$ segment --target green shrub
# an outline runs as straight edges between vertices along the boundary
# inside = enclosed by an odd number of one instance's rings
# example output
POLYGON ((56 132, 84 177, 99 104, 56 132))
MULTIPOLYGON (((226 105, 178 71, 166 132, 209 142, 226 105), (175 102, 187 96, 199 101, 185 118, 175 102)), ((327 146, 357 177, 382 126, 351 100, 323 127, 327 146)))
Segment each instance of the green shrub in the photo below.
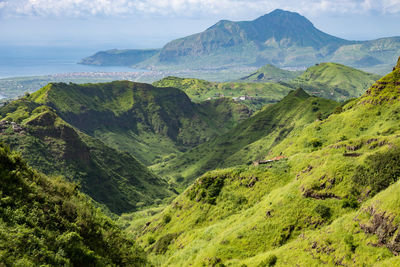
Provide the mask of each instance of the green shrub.
POLYGON ((331 209, 328 207, 322 204, 319 204, 315 207, 314 211, 321 216, 321 218, 325 219, 329 219, 331 216, 331 209))
POLYGON ((155 243, 153 249, 152 249, 154 253, 159 254, 163 254, 168 250, 168 246, 172 243, 171 242, 179 235, 175 233, 171 233, 163 236, 155 243))
POLYGON ((343 110, 341 106, 339 106, 335 108, 333 112, 334 114, 338 114, 342 113, 343 110))
POLYGON ((164 215, 163 219, 163 223, 166 224, 168 224, 171 220, 171 216, 169 214, 165 214, 167 215, 164 215))
POLYGON ((268 258, 261 262, 260 263, 258 266, 259 267, 276 266, 275 265, 277 261, 277 256, 275 255, 270 255, 268 258))
POLYGON ((354 196, 349 196, 351 197, 345 198, 343 199, 342 206, 344 208, 350 208, 355 209, 359 207, 359 204, 357 200, 354 196))
POLYGON ((152 244, 155 243, 156 240, 152 237, 150 237, 152 236, 148 237, 147 241, 150 246, 152 244))
POLYGON ((359 166, 357 167, 353 176, 353 182, 360 185, 365 186, 369 186, 371 189, 371 194, 373 195, 377 193, 386 188, 398 180, 400 176, 400 148, 393 148, 386 152, 378 153, 368 156, 365 162, 365 166, 359 166))
POLYGON ((322 141, 318 140, 320 139, 315 138, 311 140, 310 139, 309 145, 315 148, 323 146, 322 145, 322 141))
POLYGON ((197 180, 191 189, 188 193, 189 198, 192 200, 196 199, 196 201, 202 200, 207 203, 214 205, 216 203, 216 199, 219 195, 224 185, 225 176, 218 175, 206 174, 197 180))
POLYGON ((349 234, 345 236, 344 241, 352 253, 354 253, 356 249, 358 246, 359 245, 355 244, 354 238, 352 234, 349 234))

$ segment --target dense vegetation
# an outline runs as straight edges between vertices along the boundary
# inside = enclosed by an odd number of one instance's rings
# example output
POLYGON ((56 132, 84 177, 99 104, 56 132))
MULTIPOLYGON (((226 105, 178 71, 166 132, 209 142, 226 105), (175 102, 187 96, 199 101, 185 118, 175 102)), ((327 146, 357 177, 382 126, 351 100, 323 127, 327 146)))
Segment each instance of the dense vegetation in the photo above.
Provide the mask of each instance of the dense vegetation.
POLYGON ((0 262, 6 265, 35 266, 41 264, 75 266, 149 266, 144 253, 148 253, 151 263, 157 266, 261 266, 372 265, 392 266, 399 261, 400 245, 400 182, 400 148, 400 60, 392 72, 374 83, 362 96, 341 103, 311 95, 301 88, 294 90, 290 87, 304 86, 308 91, 326 87, 321 92, 335 99, 356 95, 377 77, 341 65, 328 63, 312 67, 286 86, 266 83, 211 83, 201 80, 169 77, 157 83, 157 87, 124 81, 101 84, 49 84, 37 92, 14 101, 0 108, 0 140, 19 151, 29 164, 52 176, 48 177, 29 168, 18 154, 0 145, 0 262), (241 94, 246 91, 263 92, 268 85, 287 94, 280 102, 267 105, 250 117, 250 111, 245 106, 226 98, 200 102, 211 91, 241 94), (136 211, 119 216, 118 225, 124 228, 125 233, 93 206, 91 198, 114 213, 136 211), (150 171, 131 155, 137 155, 146 164, 157 163, 151 167, 161 178, 150 171), (134 237, 146 252, 140 249, 125 235, 134 237), (192 102, 183 91, 187 92, 200 103, 192 102), (61 176, 81 184, 66 183, 61 176), (176 188, 183 192, 173 200, 176 188), (79 187, 92 198, 79 192, 79 187))
POLYGON ((367 73, 344 65, 333 63, 321 63, 309 68, 302 74, 289 82, 293 86, 300 86, 308 92, 321 97, 343 101, 353 97, 358 97, 364 93, 374 82, 381 77, 378 75, 367 73))
POLYGON ((182 78, 170 76, 153 83, 154 86, 159 87, 170 87, 177 88, 185 92, 192 100, 197 102, 216 98, 233 98, 237 99, 241 96, 247 96, 247 100, 235 100, 239 101, 253 110, 261 109, 264 105, 279 101, 291 91, 291 87, 276 83, 250 83, 228 82, 218 83, 220 82, 211 82, 204 80, 192 78, 182 78))
MULTIPOLYGON (((360 97, 342 104, 339 108, 330 107, 334 112, 319 115, 317 119, 299 122, 289 133, 279 135, 282 139, 274 143, 275 135, 260 135, 254 138, 257 146, 248 148, 254 153, 260 145, 267 146, 264 156, 270 159, 280 155, 276 160, 256 166, 232 164, 230 168, 211 171, 201 175, 209 166, 197 173, 198 179, 169 205, 165 209, 142 212, 139 221, 130 215, 122 216, 119 223, 138 236, 138 240, 150 254, 155 265, 170 266, 182 265, 203 266, 292 266, 297 264, 301 266, 336 265, 354 266, 365 265, 393 266, 399 262, 400 185, 398 181, 400 175, 398 165, 400 154, 399 124, 400 100, 400 63, 397 68, 374 84, 360 97), (125 220, 129 217, 134 220, 130 223, 125 220)), ((230 132, 242 133, 244 138, 252 126, 255 130, 260 124, 260 119, 254 120, 261 114, 265 116, 265 121, 270 122, 268 107, 229 132, 216 139, 230 141, 230 132), (248 122, 248 128, 235 132, 248 122)), ((274 106, 280 107, 286 102, 286 109, 310 102, 310 107, 317 98, 311 97, 298 90, 274 106)), ((187 161, 182 173, 196 169, 206 153, 194 161, 187 161)), ((227 150, 225 154, 219 154, 216 165, 230 157, 233 152, 227 150)), ((227 148, 233 147, 239 140, 232 140, 232 144, 224 144, 227 148)), ((208 153, 212 155, 219 148, 216 144, 208 153)), ((278 118, 288 114, 275 112, 278 118)), ((297 122, 299 117, 291 117, 297 122)), ((237 158, 242 159, 244 154, 237 158)), ((176 160, 169 162, 175 164, 176 160)))
POLYGON ((169 190, 166 181, 156 176, 129 154, 120 152, 107 146, 101 141, 85 134, 64 121, 50 107, 41 105, 31 101, 30 96, 11 103, 0 110, 0 115, 5 116, 5 120, 13 121, 14 124, 2 122, 0 140, 8 144, 14 149, 19 151, 31 166, 49 175, 64 175, 68 180, 80 183, 83 191, 115 213, 131 211, 146 205, 151 205, 175 194, 169 190))
POLYGON ((346 66, 334 63, 321 63, 309 68, 303 73, 286 71, 278 69, 268 64, 255 73, 243 78, 240 82, 228 82, 220 83, 191 78, 167 77, 152 84, 158 87, 172 87, 182 89, 193 101, 200 101, 211 98, 227 97, 231 98, 248 95, 249 99, 240 102, 246 105, 251 109, 256 110, 260 109, 267 104, 279 101, 290 91, 301 87, 309 94, 339 101, 344 101, 353 97, 358 97, 381 76, 368 73, 346 66), (265 82, 267 78, 263 78, 259 81, 253 77, 261 75, 263 73, 263 77, 273 77, 281 81, 277 83, 265 82))
POLYGON ((106 144, 112 147, 129 153, 145 164, 149 164, 166 156, 177 153, 197 145, 233 127, 240 120, 247 118, 250 114, 247 108, 232 101, 215 101, 199 104, 193 103, 182 91, 172 88, 159 88, 146 84, 123 81, 109 83, 97 84, 86 84, 80 85, 59 83, 47 85, 30 97, 33 102, 52 107, 61 118, 75 127, 93 137, 99 138, 106 144))
POLYGON ((230 131, 185 153, 180 156, 170 160, 167 160, 156 165, 151 168, 163 177, 170 177, 179 184, 183 183, 188 186, 196 176, 197 177, 206 171, 218 168, 244 164, 267 157, 270 149, 274 146, 282 141, 293 131, 303 127, 307 124, 316 120, 321 119, 329 115, 339 104, 333 101, 320 98, 312 97, 301 89, 289 93, 283 100, 276 104, 268 106, 234 128, 230 131))
POLYGON ((26 165, 20 155, 10 151, 8 147, 0 144, 0 265, 5 266, 124 266, 146 266, 148 262, 143 251, 116 226, 113 222, 94 207, 90 200, 79 191, 77 185, 65 182, 60 178, 50 178, 37 172, 26 165))

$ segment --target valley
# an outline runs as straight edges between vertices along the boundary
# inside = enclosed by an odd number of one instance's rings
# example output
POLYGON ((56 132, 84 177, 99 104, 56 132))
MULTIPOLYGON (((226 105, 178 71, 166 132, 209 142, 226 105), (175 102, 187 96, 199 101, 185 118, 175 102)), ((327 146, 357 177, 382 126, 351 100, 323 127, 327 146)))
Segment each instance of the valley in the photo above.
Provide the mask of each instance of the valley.
MULTIPOLYGON (((245 21, 221 20, 204 31, 170 41, 161 48, 143 49, 114 49, 98 52, 81 60, 82 67, 120 66, 137 68, 131 72, 81 72, 0 79, 0 266, 159 266, 228 267, 307 266, 400 266, 400 37, 388 37, 365 41, 346 40, 321 31, 299 13, 277 9, 253 20, 245 21)), ((141 31, 142 39, 146 36, 138 21, 130 31, 141 31)), ((100 12, 97 22, 109 16, 100 12)), ((107 11, 124 10, 115 2, 115 8, 107 11)), ((110 19, 108 27, 118 30, 110 19)), ((151 32, 152 38, 163 38, 151 32)))

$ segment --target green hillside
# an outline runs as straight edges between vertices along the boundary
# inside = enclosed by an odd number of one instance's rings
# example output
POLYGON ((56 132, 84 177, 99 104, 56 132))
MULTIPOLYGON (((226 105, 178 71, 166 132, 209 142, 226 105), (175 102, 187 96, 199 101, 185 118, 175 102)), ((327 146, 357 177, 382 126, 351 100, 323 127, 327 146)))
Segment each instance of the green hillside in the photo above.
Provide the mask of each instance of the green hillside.
POLYGON ((336 102, 310 96, 301 89, 289 93, 283 100, 276 104, 268 106, 240 124, 228 132, 193 149, 172 160, 167 160, 152 167, 155 172, 164 177, 170 177, 177 182, 188 185, 192 182, 194 178, 209 170, 241 164, 245 164, 254 160, 261 159, 266 156, 271 147, 282 141, 289 133, 295 129, 301 128, 319 118, 325 117, 332 112, 334 108, 339 105, 336 102))
POLYGON ((116 226, 114 222, 109 219, 93 206, 88 198, 78 191, 76 184, 68 183, 59 178, 45 176, 28 167, 18 154, 9 150, 6 146, 0 144, 0 265, 5 266, 144 266, 149 265, 144 252, 116 226))
POLYGON ((0 123, 0 141, 6 143, 14 149, 18 150, 31 166, 49 175, 61 175, 72 181, 79 182, 83 191, 96 201, 104 205, 114 213, 119 213, 132 211, 138 208, 160 202, 164 199, 175 194, 168 190, 168 183, 155 175, 129 154, 120 152, 107 146, 101 141, 85 134, 64 121, 56 114, 52 108, 38 104, 32 101, 32 96, 14 102, 0 109, 0 116, 5 118, 0 123))
POLYGON ((365 92, 373 83, 381 77, 381 76, 364 72, 350 67, 335 63, 321 63, 309 68, 302 74, 291 81, 290 84, 295 87, 302 87, 308 92, 321 97, 343 101, 350 98, 359 96, 365 92))
MULTIPOLYGON (((338 266, 392 266, 399 262, 400 243, 398 239, 400 211, 399 185, 400 171, 398 163, 400 159, 399 119, 400 103, 400 62, 395 70, 378 81, 366 91, 364 95, 337 108, 329 117, 307 123, 300 123, 303 127, 294 127, 283 139, 266 149, 265 159, 281 156, 280 160, 257 166, 242 165, 206 173, 198 178, 195 183, 158 214, 149 214, 142 228, 134 223, 126 228, 136 233, 139 241, 150 254, 154 264, 161 266, 275 266, 338 266)), ((301 103, 313 98, 297 91, 300 96, 294 97, 290 95, 274 107, 290 99, 301 103)), ((269 146, 277 136, 272 135, 259 144, 269 146)), ((227 151, 217 160, 224 160, 232 154, 227 151)), ((267 108, 248 120, 250 121, 267 108)), ((295 104, 289 101, 291 108, 295 104)), ((213 146, 209 154, 214 153, 213 146)))
POLYGON ((211 99, 220 98, 222 97, 235 99, 241 96, 247 96, 246 100, 243 101, 239 99, 236 100, 253 110, 257 110, 266 104, 276 102, 283 98, 289 92, 292 90, 290 87, 276 83, 250 83, 228 82, 221 83, 192 78, 182 78, 170 76, 153 83, 154 86, 159 87, 170 87, 177 88, 185 92, 192 100, 197 102, 211 99))
POLYGON ((249 96, 250 99, 241 102, 253 110, 257 110, 267 104, 279 101, 290 91, 300 87, 310 94, 338 101, 344 101, 350 98, 359 96, 381 76, 368 73, 350 67, 335 63, 321 63, 307 69, 304 73, 287 71, 282 70, 270 65, 265 66, 255 73, 241 79, 240 82, 228 82, 220 83, 191 78, 167 77, 152 84, 157 87, 170 87, 182 89, 193 101, 201 101, 212 98, 229 97, 249 96), (273 77, 274 80, 280 79, 281 81, 277 83, 265 82, 266 77, 273 77), (257 77, 262 74, 266 75, 259 79, 257 77))
POLYGON ((68 123, 91 136, 100 139, 109 146, 129 153, 145 164, 149 164, 166 156, 179 153, 222 133, 236 125, 238 121, 248 117, 250 113, 246 106, 227 100, 221 100, 198 104, 192 103, 188 97, 182 91, 172 88, 157 88, 147 84, 124 81, 118 81, 110 83, 77 85, 73 84, 57 83, 49 84, 29 97, 36 103, 52 107, 59 116, 68 123))
POLYGON ((263 82, 261 83, 270 82, 277 82, 288 81, 298 76, 303 72, 301 71, 294 71, 284 70, 276 67, 270 64, 268 64, 260 68, 255 72, 251 74, 240 79, 238 80, 241 82, 259 82, 257 83, 263 82))

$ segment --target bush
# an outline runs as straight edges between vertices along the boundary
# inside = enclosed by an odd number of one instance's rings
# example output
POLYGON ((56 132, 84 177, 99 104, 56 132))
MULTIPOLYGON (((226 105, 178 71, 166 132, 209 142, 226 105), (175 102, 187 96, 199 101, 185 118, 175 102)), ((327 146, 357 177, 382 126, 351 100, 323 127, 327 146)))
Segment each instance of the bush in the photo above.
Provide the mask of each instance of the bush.
POLYGON ((349 234, 345 236, 344 240, 346 244, 352 253, 354 253, 356 249, 358 246, 359 245, 355 244, 353 235, 349 234))
POLYGON ((381 153, 377 153, 368 157, 365 162, 367 166, 358 166, 353 177, 353 181, 355 184, 359 184, 363 186, 369 186, 371 189, 371 195, 375 194, 386 188, 398 180, 400 176, 400 148, 394 148, 386 152, 381 153))
POLYGON ((176 234, 167 234, 162 237, 154 244, 153 251, 157 254, 163 254, 168 250, 168 246, 172 243, 171 242, 179 235, 175 233, 176 234))
POLYGON ((155 244, 155 239, 152 237, 148 237, 148 239, 147 240, 149 245, 153 244, 154 242, 155 244))
POLYGON ((259 264, 258 267, 264 267, 271 266, 275 266, 275 265, 277 261, 277 256, 275 255, 270 255, 270 256, 259 264))
POLYGON ((339 106, 335 108, 333 112, 334 114, 338 114, 342 113, 343 110, 341 106, 339 106))
POLYGON ((211 174, 206 174, 197 180, 188 193, 189 198, 192 200, 196 199, 196 201, 202 200, 207 203, 212 205, 216 204, 216 200, 220 193, 224 185, 225 176, 221 175, 216 176, 211 174))
POLYGON ((329 219, 331 216, 331 209, 328 207, 322 204, 319 204, 315 207, 314 211, 321 216, 321 218, 325 219, 329 219))
POLYGON ((309 142, 309 146, 310 145, 315 148, 323 146, 322 145, 322 143, 319 139, 315 138, 313 139, 309 142))
POLYGON ((358 208, 359 204, 355 196, 353 195, 352 195, 348 197, 343 199, 342 206, 344 208, 350 208, 354 209, 358 208))
POLYGON ((167 215, 164 215, 163 220, 164 224, 168 224, 171 220, 171 216, 169 214, 165 214, 167 215))

